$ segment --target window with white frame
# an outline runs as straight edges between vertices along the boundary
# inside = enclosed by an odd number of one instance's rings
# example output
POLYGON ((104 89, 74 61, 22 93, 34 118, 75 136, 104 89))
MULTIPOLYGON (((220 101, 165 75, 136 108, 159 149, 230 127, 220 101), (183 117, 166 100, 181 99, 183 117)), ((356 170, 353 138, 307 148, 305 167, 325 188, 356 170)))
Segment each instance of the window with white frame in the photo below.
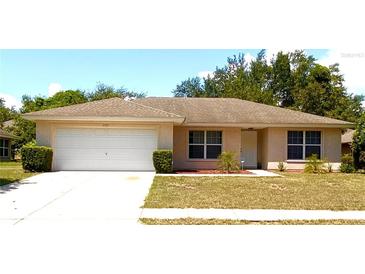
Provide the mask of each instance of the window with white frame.
POLYGON ((321 131, 288 131, 288 139, 287 160, 304 160, 311 156, 311 155, 316 154, 319 159, 321 158, 321 131))
POLYGON ((193 131, 189 131, 189 159, 217 159, 220 154, 221 154, 222 150, 222 131, 211 131, 195 130, 193 131))
POLYGON ((0 157, 8 157, 9 155, 9 140, 5 139, 0 139, 0 157))

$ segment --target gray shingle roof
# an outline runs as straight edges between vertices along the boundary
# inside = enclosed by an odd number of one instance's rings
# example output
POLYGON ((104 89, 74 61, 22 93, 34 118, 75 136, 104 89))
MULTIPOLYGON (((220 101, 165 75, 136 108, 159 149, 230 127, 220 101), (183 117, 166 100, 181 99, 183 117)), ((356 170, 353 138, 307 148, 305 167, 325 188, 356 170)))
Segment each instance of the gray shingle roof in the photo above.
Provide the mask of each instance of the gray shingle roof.
POLYGON ((352 124, 347 122, 306 113, 258 103, 232 98, 193 98, 171 97, 149 97, 136 100, 138 103, 181 115, 186 117, 186 123, 241 123, 264 124, 326 124, 347 125, 351 126, 352 124))
POLYGON ((354 130, 352 129, 348 129, 341 137, 341 143, 352 143, 353 139, 354 130))
POLYGON ((25 114, 24 117, 36 120, 37 118, 42 119, 56 117, 71 119, 77 117, 96 117, 100 118, 104 117, 131 118, 173 118, 185 119, 184 123, 246 124, 289 124, 294 125, 315 124, 347 126, 351 127, 353 124, 343 121, 324 117, 277 107, 257 103, 233 98, 194 98, 160 97, 149 97, 130 101, 126 101, 120 98, 114 98, 80 104, 34 112, 25 114))
POLYGON ((141 105, 134 101, 126 101, 121 98, 111 98, 108 99, 90 102, 74 105, 50 109, 34 112, 28 113, 24 115, 26 117, 35 118, 38 116, 46 116, 50 117, 54 116, 61 117, 121 117, 146 118, 178 118, 179 116, 173 113, 169 113, 163 110, 157 109, 150 106, 141 105))

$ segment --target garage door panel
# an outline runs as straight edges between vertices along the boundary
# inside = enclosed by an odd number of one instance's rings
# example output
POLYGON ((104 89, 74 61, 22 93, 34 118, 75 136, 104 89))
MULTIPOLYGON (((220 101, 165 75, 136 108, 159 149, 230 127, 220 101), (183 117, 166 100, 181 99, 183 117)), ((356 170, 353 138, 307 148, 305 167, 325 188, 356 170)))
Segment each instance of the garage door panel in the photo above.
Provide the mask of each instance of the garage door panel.
POLYGON ((152 157, 152 153, 157 147, 157 134, 155 130, 147 129, 91 129, 64 128, 56 130, 54 150, 54 169, 59 170, 153 170, 152 157))
MULTIPOLYGON (((142 138, 141 136, 137 137, 134 136, 132 140, 131 137, 111 138, 98 138, 89 136, 82 139, 82 143, 74 137, 63 137, 59 139, 55 142, 55 146, 59 148, 81 148, 88 149, 109 148, 113 149, 118 148, 123 148, 137 149, 141 147, 141 143, 143 143, 145 148, 155 148, 156 140, 155 136, 150 136, 142 138)), ((81 136, 78 138, 82 138, 81 136)))

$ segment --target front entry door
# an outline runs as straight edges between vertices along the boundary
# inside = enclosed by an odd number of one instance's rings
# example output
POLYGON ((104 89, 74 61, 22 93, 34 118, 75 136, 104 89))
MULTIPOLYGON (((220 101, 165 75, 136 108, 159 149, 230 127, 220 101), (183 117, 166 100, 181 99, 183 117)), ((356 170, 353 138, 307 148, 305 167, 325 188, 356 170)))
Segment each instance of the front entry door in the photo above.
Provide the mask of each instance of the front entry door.
POLYGON ((243 166, 246 168, 252 168, 256 169, 257 167, 257 131, 251 131, 245 130, 241 132, 241 161, 245 161, 244 162, 243 166))

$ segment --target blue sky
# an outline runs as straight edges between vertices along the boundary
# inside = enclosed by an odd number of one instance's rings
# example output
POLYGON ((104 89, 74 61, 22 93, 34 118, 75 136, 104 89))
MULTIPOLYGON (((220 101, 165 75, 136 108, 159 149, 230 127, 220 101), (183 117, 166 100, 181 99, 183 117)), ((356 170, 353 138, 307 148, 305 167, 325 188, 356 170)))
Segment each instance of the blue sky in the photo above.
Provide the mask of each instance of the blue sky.
MULTIPOLYGON (((244 49, 240 50, 0 50, 0 96, 4 97, 8 103, 19 104, 22 94, 47 96, 60 89, 76 89, 91 90, 99 82, 112 85, 116 87, 123 86, 129 90, 144 91, 149 96, 171 96, 171 90, 175 88, 177 84, 189 77, 194 77, 214 70, 216 66, 222 67, 226 62, 227 57, 243 52, 250 58, 255 56, 259 50, 251 50, 244 49)), ((324 63, 331 62, 335 59, 329 50, 305 50, 324 63)), ((365 85, 353 88, 355 93, 362 93, 365 85)), ((276 50, 268 50, 268 54, 273 54, 276 50)))

